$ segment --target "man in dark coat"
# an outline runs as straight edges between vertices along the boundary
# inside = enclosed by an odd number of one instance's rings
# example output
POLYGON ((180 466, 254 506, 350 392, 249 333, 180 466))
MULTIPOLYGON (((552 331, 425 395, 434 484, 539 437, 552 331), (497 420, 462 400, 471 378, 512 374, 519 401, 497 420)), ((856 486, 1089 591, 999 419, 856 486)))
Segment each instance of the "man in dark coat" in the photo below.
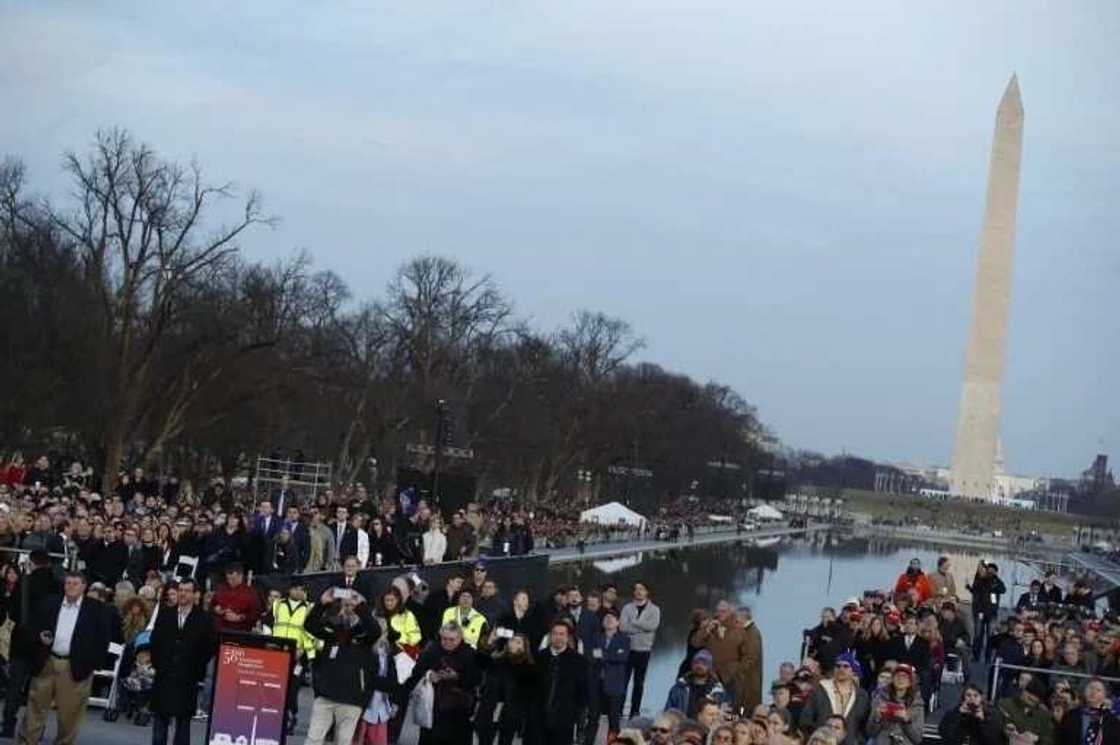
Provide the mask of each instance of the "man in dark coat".
POLYGON ((574 650, 574 641, 570 619, 560 619, 553 622, 549 632, 549 645, 539 658, 542 679, 540 689, 542 693, 540 704, 543 709, 533 722, 541 729, 540 741, 544 745, 568 745, 572 742, 574 729, 581 712, 586 709, 588 698, 588 672, 586 660, 574 650))
POLYGON ((190 745, 190 722, 195 712, 198 695, 198 685, 205 675, 209 660, 214 650, 214 639, 211 621, 206 613, 195 605, 196 592, 193 580, 184 578, 178 582, 176 606, 172 608, 165 606, 160 611, 153 629, 150 643, 152 662, 156 674, 152 690, 150 707, 153 714, 153 745, 166 745, 171 721, 175 722, 174 745, 190 745))
POLYGON ((473 741, 473 729, 471 721, 475 703, 475 692, 482 680, 482 673, 477 664, 475 651, 464 642, 462 629, 455 622, 440 626, 438 639, 425 648, 411 674, 404 684, 404 690, 410 694, 422 678, 429 674, 434 688, 433 720, 431 729, 421 727, 419 741, 420 745, 470 745, 473 741))
POLYGON ((1098 745, 1120 745, 1120 723, 1108 708, 1108 690, 1105 683, 1096 677, 1086 683, 1083 691, 1082 706, 1069 711, 1058 726, 1058 745, 1084 745, 1089 742, 1098 745))
POLYGON ((0 738, 14 738, 17 717, 35 654, 39 646, 32 623, 37 605, 46 598, 58 595, 63 589, 50 564, 49 557, 43 552, 35 551, 30 554, 31 565, 35 568, 29 574, 21 576, 8 602, 8 616, 14 623, 11 633, 8 673, 8 687, 4 710, 4 717, 0 738), (26 594, 27 603, 22 602, 26 594))
POLYGON ((103 532, 103 537, 95 552, 94 558, 89 567, 91 577, 93 581, 100 581, 111 589, 121 580, 129 561, 128 548, 120 538, 117 529, 111 524, 105 524, 103 532))

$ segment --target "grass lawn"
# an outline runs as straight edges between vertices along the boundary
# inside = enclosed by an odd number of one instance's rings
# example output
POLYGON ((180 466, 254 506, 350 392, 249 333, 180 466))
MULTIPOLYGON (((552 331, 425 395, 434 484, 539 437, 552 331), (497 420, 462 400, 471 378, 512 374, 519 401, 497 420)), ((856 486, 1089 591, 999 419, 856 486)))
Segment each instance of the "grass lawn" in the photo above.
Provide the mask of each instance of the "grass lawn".
POLYGON ((943 501, 911 495, 887 494, 863 490, 847 489, 842 492, 846 511, 865 513, 875 519, 906 524, 920 524, 940 528, 985 531, 1001 530, 1008 536, 1034 531, 1044 534, 1069 538, 1075 526, 1102 525, 1115 524, 1103 519, 1041 511, 1023 510, 961 500, 943 501))

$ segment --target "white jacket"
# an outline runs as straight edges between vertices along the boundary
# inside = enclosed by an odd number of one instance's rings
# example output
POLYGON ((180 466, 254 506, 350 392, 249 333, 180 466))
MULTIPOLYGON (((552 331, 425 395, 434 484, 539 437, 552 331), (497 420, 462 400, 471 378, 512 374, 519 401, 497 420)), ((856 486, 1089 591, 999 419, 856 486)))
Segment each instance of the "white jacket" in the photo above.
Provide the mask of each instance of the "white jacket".
POLYGON ((442 531, 434 530, 428 530, 422 535, 423 551, 423 563, 428 564, 441 563, 446 552, 447 542, 446 536, 442 531))

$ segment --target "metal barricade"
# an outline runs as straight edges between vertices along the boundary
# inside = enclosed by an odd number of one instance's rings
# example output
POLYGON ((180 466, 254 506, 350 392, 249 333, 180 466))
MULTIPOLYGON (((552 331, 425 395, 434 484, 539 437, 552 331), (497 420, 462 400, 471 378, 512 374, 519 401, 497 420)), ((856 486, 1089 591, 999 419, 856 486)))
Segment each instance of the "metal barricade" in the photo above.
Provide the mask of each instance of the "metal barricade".
POLYGON ((1049 676, 1075 678, 1090 680, 1099 680, 1109 683, 1120 683, 1120 678, 1110 677, 1086 673, 1080 673, 1065 671, 1057 671, 1053 669, 1010 664, 1002 662, 1001 658, 997 657, 992 665, 992 681, 989 692, 989 700, 994 703, 1000 689, 999 681, 1001 672, 1006 671, 1036 673, 1049 676))

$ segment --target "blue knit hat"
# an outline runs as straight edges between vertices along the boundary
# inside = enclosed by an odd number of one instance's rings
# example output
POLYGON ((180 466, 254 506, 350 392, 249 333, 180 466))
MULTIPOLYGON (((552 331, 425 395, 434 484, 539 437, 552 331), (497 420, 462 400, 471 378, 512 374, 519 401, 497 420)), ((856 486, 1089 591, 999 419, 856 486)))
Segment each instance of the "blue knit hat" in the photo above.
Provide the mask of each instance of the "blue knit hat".
POLYGON ((843 662, 848 664, 852 670, 854 675, 858 678, 862 678, 862 667, 853 650, 849 649, 839 655, 835 659, 835 663, 843 662))

